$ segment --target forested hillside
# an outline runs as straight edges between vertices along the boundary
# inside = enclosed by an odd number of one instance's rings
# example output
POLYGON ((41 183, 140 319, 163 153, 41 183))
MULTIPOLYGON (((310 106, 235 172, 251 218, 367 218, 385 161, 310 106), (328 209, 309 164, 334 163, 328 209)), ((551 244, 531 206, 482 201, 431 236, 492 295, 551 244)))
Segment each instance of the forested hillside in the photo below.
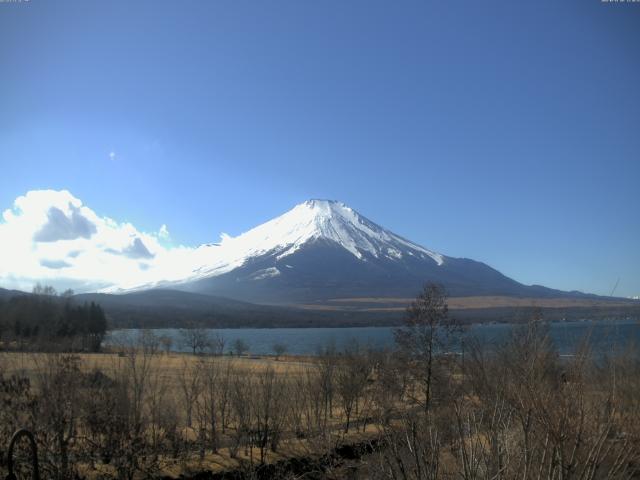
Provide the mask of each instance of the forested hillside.
POLYGON ((94 302, 79 303, 74 300, 72 291, 67 291, 60 295, 51 287, 35 286, 32 295, 22 294, 0 299, 0 338, 6 348, 25 348, 56 349, 60 348, 85 351, 98 351, 107 328, 107 319, 101 306, 94 302))

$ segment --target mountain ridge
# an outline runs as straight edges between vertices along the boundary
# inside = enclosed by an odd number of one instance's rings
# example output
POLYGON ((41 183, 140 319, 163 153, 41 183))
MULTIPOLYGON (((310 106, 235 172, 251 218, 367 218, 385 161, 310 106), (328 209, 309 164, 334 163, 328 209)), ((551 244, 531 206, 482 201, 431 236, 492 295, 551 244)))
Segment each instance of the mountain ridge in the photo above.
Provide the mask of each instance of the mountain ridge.
POLYGON ((290 210, 235 237, 223 236, 221 243, 201 246, 203 262, 189 277, 177 281, 141 286, 138 290, 160 287, 221 296, 262 304, 295 304, 327 300, 331 298, 381 296, 413 296, 425 282, 441 283, 452 296, 496 295, 524 297, 590 297, 588 293, 562 291, 534 285, 523 285, 484 263, 466 258, 449 257, 404 238, 377 224, 345 204, 335 200, 311 199, 297 205, 290 210))
MULTIPOLYGON (((122 243, 130 246, 114 248, 107 243, 96 246, 95 255, 107 252, 98 264, 107 271, 111 261, 119 261, 120 275, 112 275, 107 287, 99 292, 123 294, 161 289, 177 290, 222 297, 256 304, 293 305, 325 302, 334 298, 400 297, 411 298, 428 282, 441 284, 453 297, 488 296, 541 297, 590 297, 580 292, 566 292, 536 285, 528 286, 514 280, 488 265, 468 258, 449 257, 399 235, 369 219, 344 203, 336 200, 310 199, 294 206, 286 212, 234 237, 222 233, 220 242, 204 244, 196 248, 182 247, 161 247, 158 243, 150 251, 143 243, 138 233, 132 232, 122 243)), ((69 264, 60 265, 60 277, 77 266, 69 264)), ((75 258, 76 252, 70 250, 64 258, 75 258)), ((149 236, 145 238, 150 247, 155 240, 149 236)), ((82 288, 85 292, 97 289, 82 288)))

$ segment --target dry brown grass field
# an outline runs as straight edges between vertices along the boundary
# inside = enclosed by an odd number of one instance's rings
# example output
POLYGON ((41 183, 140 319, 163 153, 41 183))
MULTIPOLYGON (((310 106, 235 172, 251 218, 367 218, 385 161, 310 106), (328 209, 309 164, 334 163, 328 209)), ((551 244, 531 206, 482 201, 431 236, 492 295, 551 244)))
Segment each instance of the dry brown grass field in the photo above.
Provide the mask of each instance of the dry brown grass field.
MULTIPOLYGON (((282 357, 210 356, 172 353, 148 352, 132 349, 124 352, 87 353, 67 354, 28 352, 0 352, 0 370, 5 378, 28 378, 32 386, 31 395, 43 395, 45 403, 57 401, 50 396, 51 385, 46 385, 51 378, 60 375, 65 359, 73 359, 74 375, 87 378, 99 371, 109 378, 129 383, 135 397, 137 389, 144 390, 145 397, 138 413, 147 416, 142 436, 149 442, 157 427, 154 419, 159 408, 168 408, 181 444, 179 453, 174 455, 163 453, 153 454, 153 465, 138 469, 132 478, 143 478, 152 471, 154 477, 177 477, 190 472, 236 470, 267 461, 271 463, 294 457, 319 456, 340 444, 359 442, 375 437, 378 430, 370 420, 364 425, 359 425, 360 418, 371 413, 367 411, 352 415, 350 431, 345 430, 344 416, 336 399, 322 421, 322 438, 314 438, 310 435, 297 433, 291 428, 289 415, 295 408, 293 397, 301 394, 302 385, 314 380, 319 367, 319 359, 312 357, 280 356, 282 357), (260 395, 251 388, 264 386, 263 381, 273 381, 279 391, 269 390, 268 394, 280 395, 279 404, 271 407, 274 411, 264 411, 265 415, 279 416, 284 425, 278 426, 278 449, 270 448, 261 455, 260 448, 238 434, 240 419, 229 420, 225 430, 217 432, 216 449, 197 447, 205 440, 201 437, 206 407, 204 369, 219 375, 231 372, 225 387, 222 379, 213 386, 216 390, 213 395, 231 395, 236 381, 239 389, 245 388, 246 397, 235 399, 247 405, 237 405, 237 409, 258 410, 259 405, 250 405, 252 395, 260 395), (189 414, 186 402, 190 402, 193 409, 189 414)), ((120 478, 124 475, 113 463, 78 461, 73 470, 86 479, 120 478)), ((81 413, 73 422, 75 443, 79 444, 89 434, 82 425, 81 413)), ((36 420, 31 427, 36 433, 46 428, 36 420)), ((313 425, 299 426, 300 429, 314 430, 313 425)), ((64 396, 66 392, 57 392, 56 397, 64 396)))
MULTIPOLYGON (((448 305, 451 310, 486 309, 501 308, 524 308, 528 307, 547 308, 566 308, 625 307, 638 304, 632 300, 597 298, 537 298, 494 296, 472 296, 468 297, 448 297, 448 305)), ((348 309, 355 309, 365 311, 404 311, 413 299, 397 297, 360 297, 356 298, 349 298, 331 299, 321 304, 304 304, 299 307, 313 310, 336 311, 348 309)))
MULTIPOLYGON (((341 445, 380 445, 359 458, 319 466, 312 463, 304 478, 509 479, 517 470, 528 469, 521 478, 558 479, 557 470, 565 463, 588 478, 631 479, 640 472, 640 425, 633 421, 640 413, 638 362, 634 353, 627 353, 608 368, 594 368, 588 353, 567 363, 557 363, 544 338, 530 332, 495 357, 476 345, 463 366, 456 358, 436 359, 429 382, 430 402, 424 394, 424 370, 417 363, 370 352, 352 352, 329 357, 219 357, 131 350, 121 352, 65 354, 18 352, 0 352, 2 378, 28 378, 33 386, 28 398, 40 397, 40 406, 23 416, 38 436, 48 478, 83 478, 95 480, 110 478, 187 478, 202 472, 234 471, 243 478, 256 478, 254 468, 293 459, 317 459, 341 445), (69 437, 66 446, 69 465, 60 466, 60 444, 46 431, 61 426, 69 437), (85 379, 94 378, 97 371, 125 388, 88 386, 85 379), (95 423, 95 408, 106 410, 102 422, 116 422, 126 435, 95 423), (215 426, 206 414, 212 399, 216 401, 215 426), (213 384, 207 382, 207 372, 216 374, 213 384), (115 456, 109 462, 104 459, 105 450, 115 456), (600 462, 597 470, 591 471, 592 462, 600 462), (540 464, 550 471, 541 475, 540 464)), ((7 420, 7 385, 5 381, 2 413, 7 420)), ((285 474, 279 478, 300 478, 285 474)))
MULTIPOLYGON (((280 375, 288 376, 301 374, 305 368, 315 363, 313 357, 301 356, 282 356, 277 360, 272 356, 263 356, 259 358, 244 356, 224 356, 220 357, 207 357, 207 361, 223 364, 230 362, 238 369, 249 372, 258 373, 270 368, 280 375)), ((38 372, 58 354, 31 352, 0 352, 0 363, 5 374, 24 374, 32 378, 36 377, 38 372)), ((186 353, 173 353, 157 353, 152 356, 152 368, 161 370, 162 374, 173 388, 177 385, 177 381, 185 367, 196 367, 205 357, 186 353)), ((79 360, 80 369, 85 373, 97 369, 107 372, 119 369, 124 361, 125 356, 116 352, 105 352, 103 353, 80 353, 74 354, 79 360)))
MULTIPOLYGON (((431 286, 410 306, 404 326, 396 332, 396 348, 390 352, 354 347, 339 351, 328 347, 313 357, 256 357, 177 354, 162 352, 160 339, 148 331, 140 335, 137 346, 101 353, 46 353, 23 351, 0 351, 0 449, 19 426, 35 432, 43 477, 59 480, 85 479, 219 478, 214 474, 232 471, 235 478, 332 479, 473 480, 632 480, 640 475, 640 356, 634 345, 595 355, 586 342, 571 356, 560 356, 551 341, 547 325, 536 318, 514 329, 501 345, 467 341, 464 355, 446 354, 446 331, 456 331, 447 314, 446 301, 437 286, 431 286)), ((5 475, 6 462, 1 461, 0 475, 5 475)))

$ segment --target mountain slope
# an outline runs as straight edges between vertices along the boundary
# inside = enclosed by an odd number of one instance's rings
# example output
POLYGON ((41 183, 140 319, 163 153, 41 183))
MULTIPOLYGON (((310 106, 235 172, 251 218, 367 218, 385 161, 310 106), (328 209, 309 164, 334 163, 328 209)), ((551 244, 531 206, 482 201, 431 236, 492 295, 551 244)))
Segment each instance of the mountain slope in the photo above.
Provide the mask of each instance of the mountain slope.
POLYGON ((574 296, 582 294, 562 292, 543 287, 522 285, 483 263, 468 259, 448 257, 423 247, 381 227, 340 202, 325 200, 310 200, 295 207, 288 212, 237 237, 224 237, 221 243, 200 247, 199 255, 203 262, 189 277, 177 282, 160 282, 142 287, 146 289, 159 286, 198 293, 219 295, 251 302, 279 304, 290 303, 320 302, 336 298, 382 296, 414 296, 424 282, 432 281, 443 284, 451 296, 495 295, 539 297, 574 296))
POLYGON ((1 288, 0 289, 0 300, 7 300, 11 298, 16 296, 27 295, 27 294, 28 293, 17 290, 12 290, 1 288))
POLYGON ((378 312, 360 311, 328 312, 304 310, 282 306, 260 305, 234 300, 227 298, 166 289, 151 290, 117 295, 101 293, 76 294, 73 299, 78 303, 95 302, 101 305, 107 314, 110 328, 169 328, 195 326, 204 326, 214 328, 256 327, 290 327, 388 325, 398 321, 401 316, 398 312, 378 312))

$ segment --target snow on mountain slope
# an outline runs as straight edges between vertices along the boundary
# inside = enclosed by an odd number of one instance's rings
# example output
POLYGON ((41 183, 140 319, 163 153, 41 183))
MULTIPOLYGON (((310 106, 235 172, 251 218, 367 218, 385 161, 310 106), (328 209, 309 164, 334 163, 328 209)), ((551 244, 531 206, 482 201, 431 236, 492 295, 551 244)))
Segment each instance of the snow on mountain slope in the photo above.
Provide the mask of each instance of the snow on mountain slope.
MULTIPOLYGON (((236 237, 223 234, 220 243, 203 245, 195 250, 189 260, 192 266, 192 273, 181 278, 159 279, 155 282, 126 290, 136 290, 187 282, 222 275, 242 266, 254 259, 269 254, 280 260, 297 252, 304 246, 319 240, 332 242, 346 250, 358 260, 367 261, 367 257, 382 258, 398 260, 409 257, 431 261, 440 266, 446 261, 444 256, 413 243, 385 229, 364 217, 343 203, 329 200, 308 200, 280 216, 256 227, 236 237)), ((255 274, 253 278, 262 279, 276 276, 280 273, 276 268, 255 274)))
MULTIPOLYGON (((444 261, 443 256, 406 240, 388 231, 365 218, 349 207, 340 202, 325 200, 310 200, 296 206, 291 210, 281 216, 256 227, 234 238, 225 236, 219 246, 209 247, 220 251, 222 261, 226 261, 230 265, 238 266, 244 263, 247 259, 273 252, 281 259, 296 252, 301 246, 312 240, 322 239, 336 242, 360 260, 367 253, 376 257, 387 256, 391 258, 400 258, 405 254, 431 257, 440 266, 444 261)), ((204 268, 199 271, 206 275, 220 270, 221 265, 213 268, 204 268)))
POLYGON ((495 295, 549 297, 566 295, 562 292, 539 287, 523 285, 485 264, 471 259, 444 256, 405 239, 374 223, 341 202, 326 200, 310 200, 296 206, 289 211, 236 237, 223 235, 220 243, 204 245, 195 249, 186 249, 184 256, 163 270, 153 272, 152 281, 143 284, 122 286, 110 292, 126 292, 162 288, 178 289, 196 293, 217 295, 255 303, 292 304, 329 301, 338 298, 373 297, 411 297, 427 282, 441 283, 452 296, 495 295))

